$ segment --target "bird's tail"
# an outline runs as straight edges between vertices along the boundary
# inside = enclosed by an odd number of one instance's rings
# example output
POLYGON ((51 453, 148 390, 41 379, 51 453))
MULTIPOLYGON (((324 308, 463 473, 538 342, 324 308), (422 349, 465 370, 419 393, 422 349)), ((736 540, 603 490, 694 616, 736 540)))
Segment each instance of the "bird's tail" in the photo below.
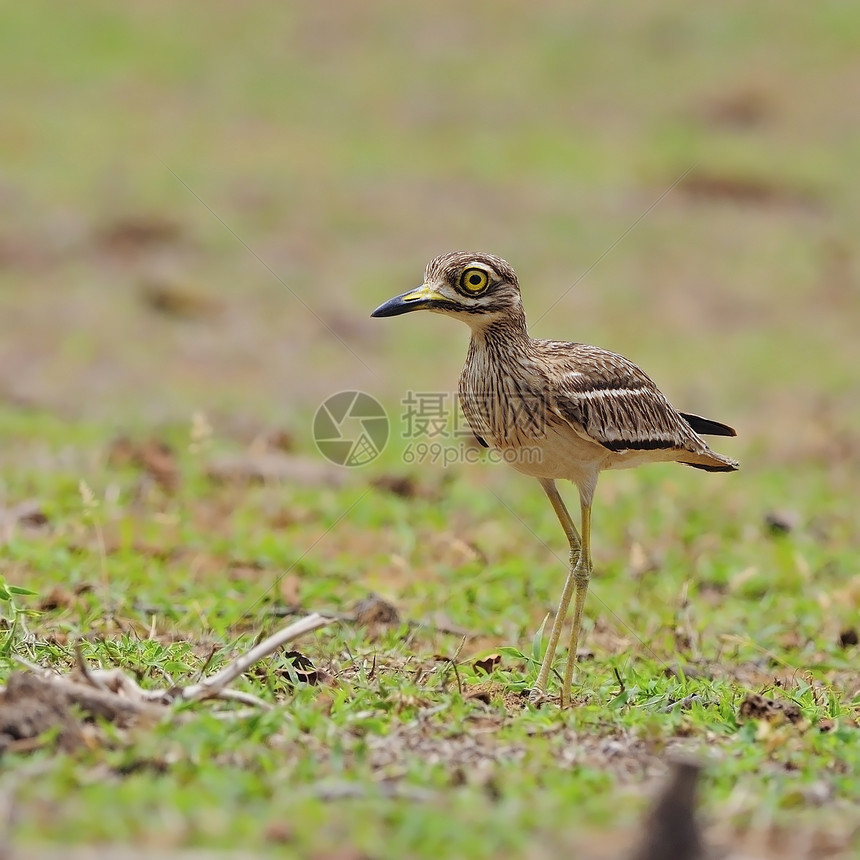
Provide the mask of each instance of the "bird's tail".
POLYGON ((693 414, 680 412, 681 417, 688 423, 695 433, 702 435, 724 436, 733 437, 737 435, 735 429, 725 424, 693 414))
POLYGON ((711 472, 732 472, 739 469, 739 463, 734 460, 707 448, 700 452, 686 451, 680 452, 676 461, 685 465, 711 472))

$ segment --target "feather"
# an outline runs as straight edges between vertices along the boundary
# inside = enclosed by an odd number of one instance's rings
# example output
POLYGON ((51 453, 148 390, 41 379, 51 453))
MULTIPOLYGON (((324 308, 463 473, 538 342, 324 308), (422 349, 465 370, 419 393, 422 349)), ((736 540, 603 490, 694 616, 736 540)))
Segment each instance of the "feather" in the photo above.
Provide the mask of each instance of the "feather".
POLYGON ((708 435, 719 436, 734 437, 738 434, 735 429, 729 426, 713 420, 704 418, 694 414, 681 412, 680 415, 691 427, 695 432, 701 435, 708 435))

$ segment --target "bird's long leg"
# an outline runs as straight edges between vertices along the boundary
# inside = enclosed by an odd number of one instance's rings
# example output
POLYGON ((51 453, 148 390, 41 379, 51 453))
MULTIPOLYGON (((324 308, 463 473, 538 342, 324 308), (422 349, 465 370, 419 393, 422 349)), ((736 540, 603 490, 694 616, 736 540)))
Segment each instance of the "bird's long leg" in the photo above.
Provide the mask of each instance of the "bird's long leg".
POLYGON ((591 502, 581 497, 581 549, 578 562, 571 574, 575 584, 575 595, 573 621, 568 652, 568 656, 561 694, 561 707, 567 707, 570 701, 573 672, 576 661, 577 650, 581 627, 582 618, 592 567, 590 547, 591 512, 591 502))
POLYGON ((569 570, 551 631, 550 638, 535 686, 530 697, 533 702, 539 701, 544 694, 556 651, 575 585, 575 572, 579 565, 580 557, 580 537, 565 505, 558 491, 554 480, 541 478, 539 480, 568 538, 570 549, 569 570))

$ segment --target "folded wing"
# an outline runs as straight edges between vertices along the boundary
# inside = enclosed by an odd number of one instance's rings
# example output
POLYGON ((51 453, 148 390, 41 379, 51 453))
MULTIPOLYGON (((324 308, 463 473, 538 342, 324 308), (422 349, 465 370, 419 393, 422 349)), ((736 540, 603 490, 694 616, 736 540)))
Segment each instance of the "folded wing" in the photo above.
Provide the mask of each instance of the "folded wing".
POLYGON ((573 427, 575 432, 613 452, 653 450, 663 452, 654 459, 672 459, 703 469, 732 471, 738 467, 734 461, 712 451, 696 431, 718 435, 736 435, 728 426, 693 415, 678 413, 647 375, 633 363, 622 356, 589 345, 544 341, 540 346, 552 355, 555 374, 548 387, 552 394, 549 409, 573 427), (665 457, 670 451, 678 456, 665 457))

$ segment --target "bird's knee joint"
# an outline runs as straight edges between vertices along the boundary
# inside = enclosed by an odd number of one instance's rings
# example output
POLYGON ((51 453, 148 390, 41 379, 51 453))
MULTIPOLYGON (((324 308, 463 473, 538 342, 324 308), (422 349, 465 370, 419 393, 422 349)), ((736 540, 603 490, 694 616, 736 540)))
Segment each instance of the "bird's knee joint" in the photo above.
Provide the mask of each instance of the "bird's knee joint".
POLYGON ((591 570, 584 566, 578 564, 574 570, 573 575, 575 583, 579 587, 586 587, 589 582, 591 574, 591 570))

